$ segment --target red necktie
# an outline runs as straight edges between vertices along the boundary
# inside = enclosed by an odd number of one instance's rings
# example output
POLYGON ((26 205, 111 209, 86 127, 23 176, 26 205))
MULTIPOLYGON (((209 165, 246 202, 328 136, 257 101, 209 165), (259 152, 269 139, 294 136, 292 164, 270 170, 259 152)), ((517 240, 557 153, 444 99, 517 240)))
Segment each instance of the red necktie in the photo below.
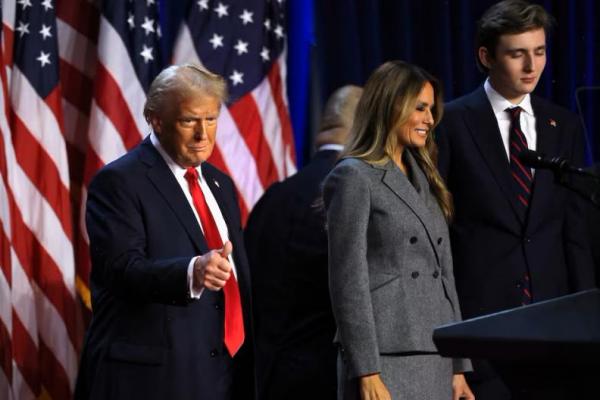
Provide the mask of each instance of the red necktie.
MULTIPOLYGON (((245 337, 242 311, 239 288, 237 281, 233 273, 227 281, 223 289, 225 305, 224 338, 225 345, 231 356, 233 357, 242 345, 245 337)), ((218 228, 208 206, 205 198, 198 182, 198 171, 194 168, 188 168, 185 175, 193 201, 195 207, 201 222, 209 249, 214 250, 223 248, 223 243, 218 228)))
MULTIPOLYGON (((513 180, 513 184, 518 201, 521 206, 519 209, 521 218, 524 222, 527 213, 531 194, 533 179, 531 169, 524 166, 518 159, 518 154, 524 150, 528 149, 527 141, 522 131, 520 124, 521 107, 517 106, 516 107, 507 109, 511 119, 509 138, 510 169, 513 180)), ((532 300, 530 277, 526 270, 521 284, 522 300, 523 305, 530 304, 532 300)))

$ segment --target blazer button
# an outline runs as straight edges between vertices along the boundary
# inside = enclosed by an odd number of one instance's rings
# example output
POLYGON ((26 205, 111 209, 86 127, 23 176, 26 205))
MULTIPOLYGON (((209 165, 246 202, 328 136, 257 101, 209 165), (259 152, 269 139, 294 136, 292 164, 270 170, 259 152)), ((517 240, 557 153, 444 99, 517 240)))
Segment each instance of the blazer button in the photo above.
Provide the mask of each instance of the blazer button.
POLYGON ((436 279, 439 277, 439 271, 437 270, 435 270, 433 274, 433 278, 436 279))
POLYGON ((218 352, 214 349, 210 351, 210 357, 214 358, 215 356, 216 358, 217 353, 218 352))
POLYGON ((443 238, 439 237, 441 238, 438 238, 437 243, 439 245, 441 245, 443 241, 443 238))
POLYGON ((418 271, 414 271, 411 273, 411 277, 414 279, 418 278, 419 274, 419 272, 418 271))
POLYGON ((214 307, 216 310, 220 310, 221 308, 219 304, 217 302, 214 306, 214 307))
POLYGON ((415 238, 414 236, 409 239, 409 240, 411 244, 415 244, 417 241, 418 240, 416 236, 415 238))

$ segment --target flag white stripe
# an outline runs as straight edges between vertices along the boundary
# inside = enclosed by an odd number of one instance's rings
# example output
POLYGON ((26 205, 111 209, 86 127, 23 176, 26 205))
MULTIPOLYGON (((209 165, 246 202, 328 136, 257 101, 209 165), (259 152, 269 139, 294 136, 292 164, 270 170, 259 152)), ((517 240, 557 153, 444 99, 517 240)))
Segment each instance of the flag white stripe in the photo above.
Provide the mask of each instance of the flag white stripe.
POLYGON ((12 276, 11 302, 15 313, 24 327, 35 346, 39 348, 38 326, 36 318, 35 305, 33 298, 34 295, 30 280, 23 270, 22 266, 15 253, 11 250, 12 276))
POLYGON ((90 118, 89 131, 89 142, 96 155, 100 158, 103 163, 106 164, 125 154, 127 150, 121 136, 115 128, 112 122, 97 105, 93 100, 90 118))
POLYGON ((87 141, 86 132, 88 131, 89 119, 87 115, 79 111, 79 109, 63 98, 62 101, 64 127, 65 139, 83 153, 86 151, 87 141))
POLYGON ((12 382, 13 395, 16 400, 36 400, 36 397, 31 390, 21 374, 19 369, 17 365, 13 361, 13 384, 12 382))
POLYGON ((102 16, 100 30, 100 37, 98 45, 98 54, 99 60, 109 72, 115 80, 126 102, 130 112, 134 119, 141 139, 144 135, 147 128, 147 124, 143 117, 142 112, 146 96, 130 61, 129 55, 125 47, 123 42, 118 34, 106 19, 102 16))
POLYGON ((77 366, 78 358, 77 353, 70 340, 65 340, 69 336, 63 319, 52 303, 47 298, 39 287, 33 283, 32 287, 35 292, 35 303, 37 311, 39 331, 40 338, 47 346, 64 369, 69 380, 71 390, 73 393, 77 372, 77 366))
POLYGON ((271 94, 271 88, 267 76, 252 92, 252 96, 259 110, 259 115, 262 121, 263 132, 263 136, 267 143, 270 149, 272 158, 277 170, 279 181, 285 177, 284 170, 284 150, 281 123, 276 105, 271 94))
POLYGON ((245 203, 249 209, 256 203, 264 191, 260 181, 256 163, 252 154, 238 129, 227 108, 223 106, 220 113, 217 128, 216 142, 231 176, 239 190, 245 203))
POLYGON ((60 179, 65 188, 69 188, 68 160, 64 144, 64 139, 59 124, 50 108, 47 105, 39 96, 26 77, 22 74, 18 68, 13 70, 12 93, 11 99, 14 112, 18 115, 30 132, 54 163, 59 173, 60 179))
POLYGON ((58 46, 60 58, 67 62, 86 76, 92 79, 95 73, 97 57, 94 50, 96 46, 67 23, 63 22, 60 18, 56 19, 57 26, 58 46))

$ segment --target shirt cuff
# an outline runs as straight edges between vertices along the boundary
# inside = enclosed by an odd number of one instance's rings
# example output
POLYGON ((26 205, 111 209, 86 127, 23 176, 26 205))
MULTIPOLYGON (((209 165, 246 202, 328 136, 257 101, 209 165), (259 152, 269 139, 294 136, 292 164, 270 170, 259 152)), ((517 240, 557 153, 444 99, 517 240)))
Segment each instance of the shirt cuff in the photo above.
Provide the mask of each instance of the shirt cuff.
POLYGON ((192 299, 199 299, 204 291, 204 287, 199 290, 195 290, 193 286, 193 270, 194 264, 197 258, 201 256, 197 256, 192 258, 188 266, 187 272, 188 280, 187 278, 190 297, 192 299))

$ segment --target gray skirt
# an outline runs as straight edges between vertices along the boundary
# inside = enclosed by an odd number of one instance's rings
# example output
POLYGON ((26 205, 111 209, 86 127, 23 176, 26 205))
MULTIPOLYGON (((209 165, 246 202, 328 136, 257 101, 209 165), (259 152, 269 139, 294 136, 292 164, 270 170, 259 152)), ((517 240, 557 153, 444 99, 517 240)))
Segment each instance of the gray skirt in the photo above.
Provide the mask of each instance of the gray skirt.
MULTIPOLYGON (((453 370, 452 359, 443 358, 436 354, 418 354, 414 355, 380 355, 382 380, 391 394, 392 400, 402 400, 406 399, 415 400, 452 400, 452 382, 453 370)), ((357 379, 347 379, 347 367, 340 357, 338 357, 338 400, 360 400, 357 379)))

